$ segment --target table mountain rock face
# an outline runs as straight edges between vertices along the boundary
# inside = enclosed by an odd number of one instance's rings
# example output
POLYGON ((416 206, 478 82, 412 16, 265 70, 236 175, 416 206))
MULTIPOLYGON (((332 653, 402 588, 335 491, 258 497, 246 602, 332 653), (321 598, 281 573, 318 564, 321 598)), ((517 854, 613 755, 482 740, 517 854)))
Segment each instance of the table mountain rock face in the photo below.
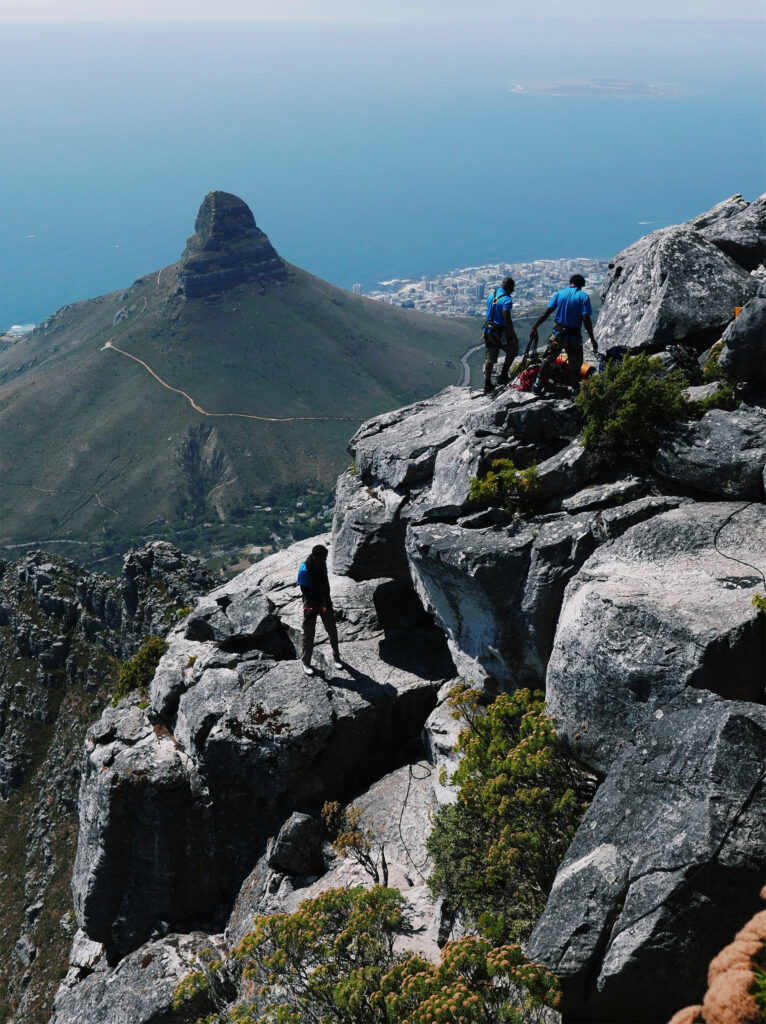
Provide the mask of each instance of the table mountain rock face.
POLYGON ((745 203, 741 197, 735 197, 715 207, 707 214, 688 222, 688 226, 692 226, 724 253, 745 269, 749 271, 755 270, 766 258, 766 193, 750 204, 745 203))
POLYGON ((632 730, 657 714, 687 686, 711 691, 730 699, 765 702, 763 661, 766 618, 752 606, 752 596, 763 583, 756 567, 766 563, 766 512, 763 505, 687 503, 628 530, 619 540, 596 551, 567 587, 548 666, 546 688, 548 708, 559 724, 559 729, 581 759, 594 770, 606 775, 619 751, 632 743, 632 730))
POLYGON ((746 304, 738 316, 726 329, 722 337, 724 345, 719 358, 719 368, 726 374, 737 380, 750 384, 757 395, 763 396, 766 383, 766 298, 758 296, 746 304))
MULTIPOLYGON (((332 799, 364 808, 384 830, 393 883, 404 891, 416 926, 407 941, 432 954, 442 919, 422 884, 430 869, 424 847, 432 807, 456 799, 445 772, 455 770, 455 724, 446 698, 457 677, 492 698, 499 690, 544 686, 561 736, 602 784, 564 862, 529 952, 563 977, 565 1019, 621 1023, 663 1020, 703 991, 707 961, 757 905, 764 869, 764 632, 766 620, 751 602, 764 588, 766 521, 760 477, 762 409, 753 397, 734 413, 713 412, 670 428, 653 467, 600 468, 581 445, 579 413, 573 402, 503 388, 488 396, 456 387, 364 423, 348 445, 355 464, 339 480, 332 536, 300 541, 211 592, 171 632, 144 708, 134 696, 108 712, 90 729, 84 755, 80 847, 74 881, 79 937, 54 1024, 101 1024, 103 1018, 142 1024, 145 1018, 116 1008, 107 984, 184 931, 203 928, 228 947, 245 935, 257 913, 289 912, 327 886, 365 882, 358 865, 334 855, 318 830, 322 802, 332 799), (324 674, 306 680, 297 661, 303 621, 296 569, 316 542, 328 544, 344 672, 334 671, 322 629, 314 661, 324 674), (538 468, 541 504, 527 517, 475 504, 470 482, 500 458, 538 468)), ((616 257, 597 333, 600 344, 663 350, 664 363, 700 373, 694 352, 725 330, 760 287, 746 256, 722 240, 747 235, 761 208, 736 196, 689 223, 650 234, 616 257)), ((158 977, 153 1020, 170 1018, 168 989, 158 977)), ((751 382, 746 359, 733 375, 741 384, 751 382)), ((167 977, 177 979, 178 958, 167 954, 167 977)))
POLYGON ((735 306, 742 306, 757 294, 758 284, 751 275, 700 233, 687 226, 676 226, 657 231, 620 253, 611 261, 603 306, 598 318, 597 338, 603 351, 618 344, 629 348, 656 351, 670 344, 690 344, 700 350, 719 339, 723 330, 733 317, 735 306))
POLYGON ((527 951, 532 959, 544 962, 561 978, 565 993, 564 1013, 576 1021, 651 1022, 668 1019, 681 1005, 699 1000, 710 960, 719 947, 719 935, 731 934, 761 906, 759 895, 766 869, 766 708, 689 690, 666 706, 664 713, 648 720, 636 733, 633 745, 618 758, 584 819, 560 869, 544 913, 532 935, 527 951))
POLYGON ((386 770, 405 744, 417 736, 436 702, 436 693, 455 673, 443 639, 417 604, 410 587, 386 579, 366 584, 331 576, 335 599, 344 612, 338 626, 345 671, 334 671, 322 644, 316 658, 326 677, 305 678, 295 657, 302 615, 296 572, 314 544, 311 540, 263 561, 206 597, 168 637, 169 645, 149 689, 150 705, 142 709, 134 696, 109 709, 87 735, 80 800, 81 826, 73 883, 76 917, 85 934, 103 944, 112 963, 127 955, 160 928, 179 930, 220 926, 241 883, 279 824, 294 811, 318 813, 324 801, 338 799, 386 770))
POLYGON ((207 194, 200 208, 195 224, 195 234, 189 239, 181 260, 178 276, 180 290, 188 299, 213 295, 247 281, 255 281, 261 283, 277 283, 286 281, 286 266, 269 241, 268 237, 257 227, 252 213, 247 205, 236 196, 220 191, 214 191, 207 194))
POLYGON ((733 411, 713 409, 698 422, 674 424, 665 431, 653 464, 656 471, 663 476, 702 493, 731 500, 764 500, 764 468, 766 464, 766 411, 755 408, 733 411))

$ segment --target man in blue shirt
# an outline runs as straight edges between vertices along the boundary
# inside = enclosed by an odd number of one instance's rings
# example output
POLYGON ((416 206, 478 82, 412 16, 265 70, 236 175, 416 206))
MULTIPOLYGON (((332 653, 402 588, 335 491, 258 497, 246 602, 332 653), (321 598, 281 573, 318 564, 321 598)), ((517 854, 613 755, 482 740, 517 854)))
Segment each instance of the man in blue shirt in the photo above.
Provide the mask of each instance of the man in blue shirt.
POLYGON ((509 369, 518 352, 518 339, 512 322, 511 313, 513 301, 511 296, 516 284, 512 278, 506 277, 487 299, 487 313, 483 331, 485 340, 484 389, 485 394, 491 393, 493 389, 491 378, 492 370, 499 357, 500 348, 504 348, 506 352, 504 363, 498 380, 499 384, 507 384, 509 380, 509 369))
POLYGON ((579 390, 580 375, 583 359, 583 346, 581 329, 584 324, 595 353, 599 349, 593 332, 591 303, 588 294, 582 290, 586 280, 581 274, 574 274, 570 279, 570 286, 556 292, 549 301, 547 310, 537 320, 530 332, 530 339, 536 341, 538 336, 538 328, 555 310, 555 325, 552 343, 546 352, 533 390, 539 394, 543 393, 555 361, 562 349, 567 353, 571 387, 574 394, 579 390))
POLYGON ((321 617, 331 644, 333 655, 333 667, 340 670, 344 667, 340 657, 337 634, 326 563, 328 550, 324 545, 318 544, 312 548, 312 552, 300 566, 297 581, 301 590, 303 601, 303 634, 302 669, 307 676, 314 676, 314 670, 311 665, 317 617, 321 617))

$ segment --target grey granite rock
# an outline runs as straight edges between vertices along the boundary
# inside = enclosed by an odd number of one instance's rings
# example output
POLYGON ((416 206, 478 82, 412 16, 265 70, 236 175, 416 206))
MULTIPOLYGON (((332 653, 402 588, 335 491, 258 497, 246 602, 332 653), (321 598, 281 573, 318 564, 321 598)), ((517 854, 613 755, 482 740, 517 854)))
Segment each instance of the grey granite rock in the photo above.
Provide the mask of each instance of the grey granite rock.
POLYGON ((406 497, 384 486, 372 487, 364 483, 358 475, 345 472, 338 479, 331 545, 333 554, 333 572, 358 580, 373 579, 382 577, 408 579, 409 575, 404 550, 404 537, 406 529, 406 519, 403 513, 406 497))
POLYGON ((200 970, 200 964, 216 957, 223 960, 226 950, 221 937, 200 933, 170 935, 147 944, 123 959, 114 969, 103 963, 94 970, 81 973, 72 968, 56 996, 55 1011, 50 1024, 168 1024, 172 1021, 191 1020, 215 1009, 215 996, 225 1001, 234 997, 237 986, 224 974, 217 985, 203 993, 189 1009, 191 1016, 174 1014, 172 1010, 173 993, 182 980, 191 970, 200 970))
POLYGON ((724 346, 720 354, 718 365, 725 374, 737 380, 750 385, 762 394, 766 378, 766 298, 758 296, 749 301, 741 311, 739 315, 727 328, 723 335, 724 346))
POLYGON ((592 485, 562 500, 562 508, 569 513, 574 513, 607 507, 614 504, 620 504, 640 496, 648 490, 650 483, 648 479, 627 475, 612 482, 592 485))
POLYGON ((652 1022, 665 1021, 682 1006, 701 1001, 709 962, 741 924, 762 907, 759 896, 766 870, 766 709, 760 706, 721 699, 704 692, 688 690, 648 719, 635 734, 633 744, 617 759, 589 809, 560 868, 544 913, 529 941, 528 955, 555 972, 563 984, 565 1020, 652 1022))
POLYGON ((762 195, 752 202, 736 210, 736 206, 742 203, 741 197, 736 197, 721 204, 709 211, 706 223, 699 223, 706 215, 689 222, 707 239, 746 270, 751 271, 766 260, 766 195, 762 195), (719 216, 710 216, 718 211, 719 216))
POLYGON ((604 303, 598 319, 597 336, 600 348, 604 351, 615 345, 656 350, 670 344, 686 343, 700 349, 719 339, 724 328, 734 316, 734 306, 746 304, 757 293, 757 285, 747 272, 694 230, 682 226, 668 228, 653 233, 617 255, 611 262, 604 303))
POLYGON ((508 527, 467 530, 456 525, 426 524, 409 529, 407 544, 415 586, 448 635, 453 656, 462 677, 479 681, 489 676, 503 686, 513 689, 522 685, 539 685, 544 677, 547 652, 558 611, 557 596, 561 597, 566 582, 596 545, 590 529, 593 517, 563 517, 547 523, 521 522, 508 527))
POLYGON ((539 497, 546 498, 572 494, 598 475, 598 463, 591 453, 586 450, 579 438, 552 457, 542 462, 538 467, 539 497))
POLYGON ((460 423, 463 417, 472 407, 472 400, 486 405, 490 400, 483 397, 473 400, 467 388, 450 387, 432 398, 367 421, 349 442, 349 450, 355 457, 357 473, 366 484, 382 483, 391 488, 398 488, 431 477, 438 451, 456 439, 460 432, 460 423))
POLYGON ((518 468, 524 468, 531 460, 534 449, 504 435, 473 430, 460 436, 437 454, 428 500, 421 508, 421 514, 456 516, 470 508, 469 491, 472 478, 486 473, 495 459, 511 459, 518 468))
POLYGON ((200 641, 212 640, 221 645, 256 639, 264 636, 276 628, 276 620, 271 614, 270 602, 262 592, 255 590, 245 595, 230 596, 226 591, 220 594, 215 591, 199 602, 193 612, 186 620, 185 639, 200 641))
POLYGON ((687 687, 710 690, 733 700, 764 701, 763 649, 765 620, 752 605, 752 596, 764 587, 757 567, 766 562, 766 510, 761 506, 686 503, 631 528, 613 543, 599 547, 567 587, 548 667, 546 689, 549 712, 558 720, 559 731, 588 766, 605 774, 621 749, 630 742, 631 731, 666 705, 687 687))
POLYGON ((542 398, 528 391, 523 393, 509 386, 497 397, 474 405, 466 414, 464 420, 464 429, 482 430, 506 433, 524 442, 557 441, 574 438, 579 432, 580 428, 577 411, 571 400, 542 398))
MULTIPOLYGON (((293 810, 311 811, 386 771, 410 741, 417 738, 443 683, 455 675, 444 639, 418 603, 410 585, 387 580, 359 584, 336 576, 342 670, 335 669, 321 644, 314 655, 319 674, 308 680, 295 660, 275 661, 256 649, 226 650, 214 641, 187 641, 187 623, 181 623, 169 637, 169 648, 150 687, 151 706, 144 711, 131 699, 106 712, 89 733, 80 799, 81 827, 73 885, 78 922, 90 938, 104 943, 112 960, 133 950, 164 920, 172 929, 222 925, 222 911, 266 846, 266 840, 293 810)), ((258 627, 264 608, 297 633, 300 627, 300 598, 294 575, 312 540, 258 564, 209 596, 213 606, 226 597, 225 612, 240 608, 242 629, 248 634, 258 627)))
POLYGON ((320 874, 324 872, 320 846, 321 842, 322 826, 316 818, 310 815, 294 812, 283 825, 269 854, 269 866, 274 869, 295 876, 303 877, 320 874))
POLYGON ((742 407, 734 412, 717 409, 706 413, 700 421, 680 422, 666 428, 653 462, 654 470, 666 478, 704 493, 728 499, 764 500, 763 471, 766 464, 766 411, 756 408, 742 407))
MULTIPOLYGON (((399 948, 408 948, 434 959, 438 958, 438 941, 441 924, 441 906, 431 896, 425 882, 431 865, 425 847, 426 831, 423 827, 435 805, 434 789, 435 770, 428 762, 422 761, 405 765, 387 774, 353 799, 351 804, 362 812, 365 826, 374 832, 377 844, 383 844, 389 872, 389 884, 400 889, 406 899, 405 914, 410 923, 409 934, 402 939, 399 948)), ((271 867, 268 856, 264 856, 245 880, 237 896, 226 933, 227 940, 232 944, 240 941, 252 928, 254 919, 258 914, 292 913, 303 900, 313 898, 329 888, 374 884, 372 877, 350 857, 337 857, 328 845, 325 849, 328 870, 317 880, 302 884, 271 867)))

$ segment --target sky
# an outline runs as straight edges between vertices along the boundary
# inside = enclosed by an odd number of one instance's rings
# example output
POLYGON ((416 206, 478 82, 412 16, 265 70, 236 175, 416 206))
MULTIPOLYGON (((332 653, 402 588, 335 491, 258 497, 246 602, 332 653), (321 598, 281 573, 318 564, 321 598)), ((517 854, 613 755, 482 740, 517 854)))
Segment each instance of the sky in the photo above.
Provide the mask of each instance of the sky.
MULTIPOLYGON (((0 0, 0 21, 209 21, 242 20, 308 21, 317 20, 370 21, 374 20, 389 21, 428 17, 448 18, 453 17, 507 18, 522 17, 546 18, 571 17, 575 12, 571 0, 539 0, 532 6, 510 3, 506 0, 483 0, 478 12, 475 0, 0 0)), ((666 19, 713 20, 766 19, 766 5, 760 0, 642 0, 638 3, 616 3, 612 0, 578 0, 576 11, 578 17, 589 19, 666 19)))

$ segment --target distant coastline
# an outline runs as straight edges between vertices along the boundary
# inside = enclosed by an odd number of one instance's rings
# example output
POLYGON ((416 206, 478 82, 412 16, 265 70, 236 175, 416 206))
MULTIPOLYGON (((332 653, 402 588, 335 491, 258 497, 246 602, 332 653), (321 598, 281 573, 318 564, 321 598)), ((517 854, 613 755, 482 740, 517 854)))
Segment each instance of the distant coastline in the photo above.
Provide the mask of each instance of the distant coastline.
POLYGON ((678 97, 686 93, 674 83, 659 83, 614 79, 584 79, 580 80, 543 81, 515 83, 510 88, 511 93, 579 98, 598 98, 611 96, 627 98, 646 97, 678 97))

